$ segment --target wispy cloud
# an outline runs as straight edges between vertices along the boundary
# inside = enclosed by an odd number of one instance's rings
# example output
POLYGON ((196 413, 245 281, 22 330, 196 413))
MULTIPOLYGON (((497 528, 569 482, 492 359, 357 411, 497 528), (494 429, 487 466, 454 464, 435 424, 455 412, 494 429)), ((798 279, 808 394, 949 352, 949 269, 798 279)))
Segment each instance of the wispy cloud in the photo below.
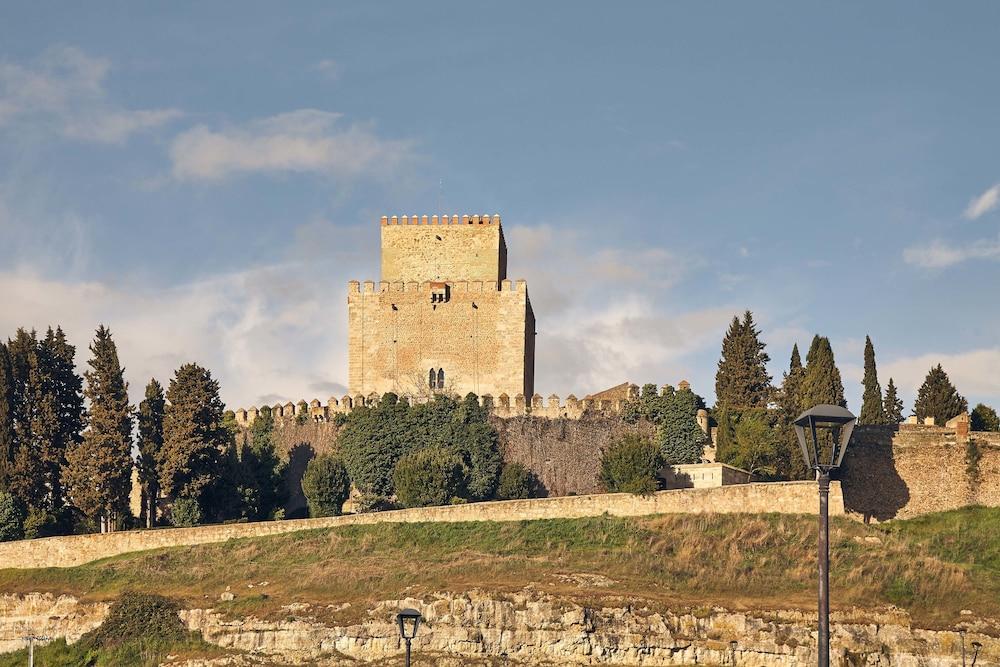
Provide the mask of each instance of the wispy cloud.
POLYGON ((106 91, 105 81, 112 66, 108 60, 91 56, 73 47, 50 48, 29 65, 0 61, 0 127, 12 127, 22 123, 44 123, 53 127, 64 136, 76 140, 109 144, 121 143, 137 132, 159 127, 183 114, 174 109, 126 109, 114 103, 106 91))
POLYGON ((944 268, 969 260, 977 259, 994 260, 1000 260, 1000 239, 981 239, 964 246, 957 245, 938 239, 936 239, 924 245, 913 245, 903 250, 903 258, 906 263, 920 267, 933 269, 944 268))
POLYGON ((978 196, 972 199, 964 212, 964 217, 971 220, 975 220, 989 212, 993 211, 1000 203, 1000 182, 989 188, 978 196))
MULTIPOLYGON (((899 358, 879 364, 879 376, 884 386, 891 376, 907 397, 911 402, 931 367, 941 364, 960 393, 974 401, 978 400, 995 401, 1000 395, 1000 348, 995 347, 969 350, 955 353, 930 353, 909 357, 899 358)), ((913 406, 907 404, 907 409, 913 406)))
POLYGON ((342 65, 337 61, 330 59, 324 59, 314 65, 314 69, 320 73, 325 78, 332 81, 337 80, 340 76, 342 72, 342 65))
POLYGON ((358 123, 342 126, 340 114, 311 109, 303 109, 245 123, 213 130, 202 124, 178 135, 170 147, 174 178, 187 181, 217 181, 232 175, 256 172, 315 172, 350 179, 365 176, 387 177, 415 157, 412 142, 387 140, 378 136, 371 125, 358 123))
MULTIPOLYGON (((13 237, 17 251, 12 256, 31 255, 31 264, 4 263, 0 273, 0 293, 6 294, 0 313, 0 340, 12 335, 17 326, 40 328, 60 323, 77 347, 77 365, 86 364, 86 347, 99 323, 110 325, 118 344, 133 400, 140 400, 143 387, 151 376, 167 382, 179 365, 193 360, 209 368, 221 382, 223 399, 232 407, 266 402, 343 396, 347 378, 347 335, 346 308, 331 307, 331 294, 345 294, 348 279, 364 278, 377 261, 377 225, 338 224, 321 218, 296 227, 284 248, 274 248, 274 261, 241 271, 222 273, 165 287, 120 272, 113 280, 81 279, 53 266, 66 258, 57 245, 31 244, 27 237, 13 237)), ((17 219, 4 214, 0 199, 0 232, 5 236, 17 219)), ((60 234, 68 228, 58 224, 60 234)))

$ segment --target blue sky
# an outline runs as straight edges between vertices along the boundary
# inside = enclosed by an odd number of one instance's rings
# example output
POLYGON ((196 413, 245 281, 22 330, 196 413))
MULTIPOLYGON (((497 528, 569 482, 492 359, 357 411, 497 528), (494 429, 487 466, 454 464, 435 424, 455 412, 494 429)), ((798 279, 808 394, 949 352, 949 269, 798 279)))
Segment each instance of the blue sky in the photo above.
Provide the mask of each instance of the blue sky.
POLYGON ((164 381, 181 362, 194 359, 214 369, 229 404, 342 395, 346 379, 346 280, 378 278, 378 217, 383 214, 500 213, 505 223, 512 277, 526 277, 538 320, 537 391, 578 396, 625 380, 663 383, 688 378, 710 401, 721 336, 734 312, 754 310, 779 379, 794 341, 806 347, 815 331, 831 337, 853 409, 859 408, 863 340, 873 336, 883 385, 894 375, 908 404, 929 366, 941 362, 970 401, 1000 404, 1000 150, 997 3, 294 3, 61 4, 41 2, 0 9, 0 328, 62 323, 81 350, 101 321, 115 332, 135 395, 152 374, 164 381))

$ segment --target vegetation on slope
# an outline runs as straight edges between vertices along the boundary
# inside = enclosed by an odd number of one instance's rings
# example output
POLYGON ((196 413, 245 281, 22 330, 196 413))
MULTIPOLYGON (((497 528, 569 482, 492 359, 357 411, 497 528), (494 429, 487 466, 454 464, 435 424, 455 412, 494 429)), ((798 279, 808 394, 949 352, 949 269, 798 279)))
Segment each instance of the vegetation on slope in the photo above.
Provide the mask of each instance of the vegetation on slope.
MULTIPOLYGON (((345 622, 362 617, 371 602, 444 590, 463 591, 475 588, 502 594, 528 587, 585 603, 644 604, 652 608, 721 605, 731 608, 814 608, 816 523, 811 516, 775 515, 670 515, 633 520, 608 517, 501 523, 384 524, 320 530, 127 555, 74 568, 0 571, 0 591, 68 593, 90 599, 109 599, 124 590, 155 592, 198 606, 228 607, 233 614, 281 614, 280 606, 293 602, 352 603, 335 618, 345 622), (579 585, 578 574, 599 574, 614 581, 605 586, 579 585), (229 604, 217 600, 228 585, 238 594, 229 604)), ((931 627, 954 625, 962 609, 998 619, 1000 611, 1000 509, 970 508, 877 527, 835 517, 831 529, 833 605, 835 609, 901 607, 912 613, 916 621, 931 627)))
MULTIPOLYGON (((203 642, 200 636, 188 632, 178 615, 179 608, 177 604, 161 596, 134 592, 125 592, 111 605, 107 618, 99 627, 83 636, 79 642, 69 645, 62 639, 36 648, 34 653, 35 663, 40 667, 157 667, 167 655, 203 656, 218 653, 218 649, 203 642)), ((27 662, 27 648, 16 652, 0 656, 0 667, 19 667, 27 662)))

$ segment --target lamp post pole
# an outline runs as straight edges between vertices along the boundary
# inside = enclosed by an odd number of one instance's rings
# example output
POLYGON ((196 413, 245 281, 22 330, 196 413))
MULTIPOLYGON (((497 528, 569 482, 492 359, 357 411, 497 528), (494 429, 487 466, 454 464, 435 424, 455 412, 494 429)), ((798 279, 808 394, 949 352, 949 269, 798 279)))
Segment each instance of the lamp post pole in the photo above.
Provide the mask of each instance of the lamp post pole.
POLYGON ((411 639, 406 637, 405 642, 406 646, 405 661, 405 667, 411 667, 411 639))
POLYGON ((829 500, 830 477, 829 471, 818 469, 819 505, 818 574, 818 605, 819 609, 818 628, 818 667, 829 667, 829 644, 830 640, 829 617, 829 500))

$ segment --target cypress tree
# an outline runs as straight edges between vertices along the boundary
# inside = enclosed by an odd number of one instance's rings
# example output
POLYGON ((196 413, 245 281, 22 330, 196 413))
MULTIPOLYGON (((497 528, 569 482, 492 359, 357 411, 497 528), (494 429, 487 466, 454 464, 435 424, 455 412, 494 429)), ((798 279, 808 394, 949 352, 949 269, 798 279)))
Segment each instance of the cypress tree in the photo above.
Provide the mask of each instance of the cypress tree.
POLYGON ((878 381, 874 348, 870 336, 866 336, 866 341, 864 354, 863 401, 861 410, 858 420, 858 424, 876 425, 886 423, 881 386, 878 381))
POLYGON ((933 417, 936 425, 943 425, 952 418, 968 410, 967 400, 959 394, 940 364, 930 370, 918 392, 917 398, 914 405, 914 414, 922 421, 927 417, 933 417))
POLYGON ((60 478, 64 455, 60 440, 59 408, 53 388, 55 384, 44 348, 40 344, 28 353, 28 370, 20 422, 16 426, 19 443, 14 462, 13 486, 17 495, 29 505, 40 510, 53 514, 62 507, 62 494, 60 478))
POLYGON ((282 500, 282 482, 283 466, 278 456, 273 436, 274 420, 270 410, 265 407, 254 421, 250 430, 250 441, 244 448, 242 454, 242 462, 256 489, 256 507, 252 508, 255 519, 268 519, 279 506, 282 500))
POLYGON ((697 423, 697 412, 703 402, 688 387, 674 391, 667 406, 661 428, 661 452, 667 464, 684 464, 699 463, 702 458, 704 446, 708 441, 708 437, 697 423))
POLYGON ((13 461, 15 447, 14 438, 14 381, 7 346, 0 342, 0 491, 8 486, 8 478, 13 461))
POLYGON ((85 396, 90 401, 89 424, 81 442, 70 445, 67 451, 63 478, 69 497, 74 505, 89 517, 100 520, 101 532, 112 532, 119 516, 127 512, 131 483, 132 414, 128 399, 127 385, 110 330, 100 325, 90 349, 92 356, 88 363, 90 369, 85 373, 86 385, 85 396))
POLYGON ((229 442, 229 434, 222 422, 224 406, 219 395, 219 386, 208 370, 189 362, 178 369, 166 392, 167 404, 164 419, 163 446, 157 454, 157 465, 160 486, 164 493, 173 498, 188 498, 200 502, 202 494, 216 478, 216 463, 229 442))
POLYGON ((735 410, 759 408, 766 408, 772 397, 771 376, 767 373, 766 364, 770 359, 765 350, 766 345, 759 338, 760 332, 753 321, 752 313, 747 310, 742 321, 734 317, 724 339, 716 376, 716 405, 724 409, 735 410))
POLYGON ((891 377, 886 388, 884 403, 884 411, 886 423, 894 425, 900 423, 903 419, 903 404, 902 400, 898 398, 897 389, 891 377))
POLYGON ((804 411, 816 405, 823 404, 839 405, 846 408, 843 386, 840 373, 835 363, 833 351, 828 338, 816 335, 813 340, 807 358, 805 373, 803 377, 800 395, 801 399, 800 410, 804 411))
POLYGON ((774 466, 776 475, 785 476, 791 479, 807 479, 810 473, 802 459, 798 442, 792 423, 802 411, 802 388, 805 372, 797 344, 793 344, 788 373, 784 373, 782 386, 779 395, 780 421, 775 430, 781 443, 774 466))
POLYGON ((163 438, 165 399, 162 385, 153 377, 145 387, 144 400, 140 402, 137 418, 138 422, 138 471, 143 490, 145 523, 147 528, 156 526, 157 501, 159 494, 159 487, 157 467, 157 456, 163 444, 163 438))

